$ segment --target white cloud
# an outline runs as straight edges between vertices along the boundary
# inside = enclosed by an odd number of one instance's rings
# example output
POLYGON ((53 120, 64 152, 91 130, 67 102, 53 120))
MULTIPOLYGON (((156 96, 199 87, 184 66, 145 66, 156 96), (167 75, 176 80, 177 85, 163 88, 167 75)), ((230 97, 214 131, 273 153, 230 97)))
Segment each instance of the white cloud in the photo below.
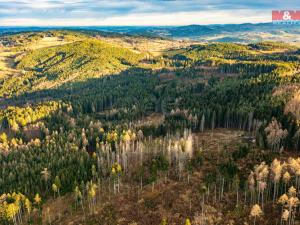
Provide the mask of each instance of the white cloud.
POLYGON ((170 25, 205 24, 244 23, 271 22, 271 9, 298 9, 300 6, 300 0, 252 0, 172 0, 0 0, 0 25, 8 25, 13 26, 18 25, 27 26, 56 25, 54 26, 88 25, 170 25))
POLYGON ((203 24, 247 23, 249 22, 253 23, 266 22, 270 22, 271 16, 271 12, 267 10, 218 10, 214 11, 185 12, 171 13, 137 13, 120 16, 113 16, 105 18, 89 17, 77 19, 73 18, 58 19, 58 18, 41 19, 35 18, 8 18, 0 19, 0 26, 12 26, 16 25, 25 26, 31 25, 32 26, 97 26, 106 25, 112 26, 123 25, 178 25, 203 24))

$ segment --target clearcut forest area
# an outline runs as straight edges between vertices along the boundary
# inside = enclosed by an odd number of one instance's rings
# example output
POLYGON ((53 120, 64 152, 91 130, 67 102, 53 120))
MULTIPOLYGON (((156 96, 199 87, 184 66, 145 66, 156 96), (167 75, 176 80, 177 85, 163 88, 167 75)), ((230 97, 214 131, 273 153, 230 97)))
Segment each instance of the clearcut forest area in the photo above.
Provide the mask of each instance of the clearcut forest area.
POLYGON ((78 29, 65 30, 26 31, 0 34, 0 224, 7 225, 36 224, 59 225, 249 225, 300 225, 300 215, 300 53, 299 44, 295 42, 254 41, 249 43, 219 42, 206 42, 199 40, 183 40, 157 36, 128 34, 78 29))

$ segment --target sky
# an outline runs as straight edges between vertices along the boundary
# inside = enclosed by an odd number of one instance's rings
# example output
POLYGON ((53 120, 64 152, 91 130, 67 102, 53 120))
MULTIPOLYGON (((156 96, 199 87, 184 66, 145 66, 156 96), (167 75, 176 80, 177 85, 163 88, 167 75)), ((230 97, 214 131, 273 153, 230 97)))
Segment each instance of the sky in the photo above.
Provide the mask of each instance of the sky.
POLYGON ((142 0, 49 0, 0 0, 0 26, 136 26, 146 26, 150 25, 157 26, 166 26, 197 24, 220 24, 243 23, 250 23, 271 22, 271 10, 300 10, 300 0, 142 0))

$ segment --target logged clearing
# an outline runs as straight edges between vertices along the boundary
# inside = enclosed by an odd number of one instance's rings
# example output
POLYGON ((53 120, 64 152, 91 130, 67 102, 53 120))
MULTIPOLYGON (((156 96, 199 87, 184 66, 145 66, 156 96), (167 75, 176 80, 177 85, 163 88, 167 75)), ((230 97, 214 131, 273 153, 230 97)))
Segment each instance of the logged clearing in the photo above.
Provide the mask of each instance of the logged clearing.
POLYGON ((178 49, 187 47, 193 44, 199 43, 200 42, 181 40, 172 40, 162 39, 156 38, 152 39, 141 37, 106 37, 98 36, 97 38, 106 42, 113 44, 119 45, 123 47, 128 48, 138 53, 144 52, 148 52, 149 53, 153 56, 158 56, 165 52, 166 51, 172 49, 178 49))
MULTIPOLYGON (((201 202, 198 195, 198 191, 203 177, 202 171, 195 171, 191 174, 189 184, 185 175, 179 180, 168 178, 159 180, 153 185, 147 185, 140 189, 139 185, 125 180, 121 183, 120 193, 115 195, 111 190, 107 189, 108 185, 107 180, 100 184, 97 190, 97 201, 94 213, 90 213, 87 205, 81 206, 75 211, 74 195, 70 194, 56 199, 51 199, 43 205, 43 224, 49 223, 54 224, 74 225, 85 224, 104 224, 109 225, 118 224, 122 225, 133 224, 143 225, 160 224, 162 218, 167 218, 170 224, 184 224, 185 218, 191 218, 201 206, 201 202)), ((245 142, 242 136, 244 132, 236 130, 221 129, 217 129, 212 132, 210 131, 194 134, 196 141, 199 145, 194 147, 202 148, 208 158, 212 155, 221 157, 226 152, 235 150, 238 145, 245 142)), ((206 163, 205 167, 208 169, 217 165, 206 163)), ((232 207, 229 205, 222 205, 225 207, 232 207)), ((158 116, 154 114, 152 117, 158 116)), ((225 197, 230 199, 230 196, 225 197)))
POLYGON ((15 69, 15 58, 17 54, 17 52, 12 52, 9 50, 5 48, 0 48, 0 78, 4 78, 8 76, 14 75, 14 74, 18 73, 18 70, 15 69))
MULTIPOLYGON (((15 52, 13 48, 1 47, 0 48, 0 79, 3 78, 11 76, 18 76, 21 72, 20 70, 16 69, 16 57, 21 56, 19 55, 24 55, 24 51, 16 51, 15 52)), ((27 46, 26 47, 26 51, 30 50, 34 50, 42 48, 51 47, 64 44, 71 43, 70 41, 65 41, 65 40, 58 37, 45 37, 32 42, 27 46)))
POLYGON ((72 43, 72 41, 67 41, 59 37, 55 37, 55 36, 53 37, 45 37, 34 42, 33 42, 29 45, 28 46, 29 49, 33 50, 47 47, 51 47, 65 44, 70 43, 72 43))
POLYGON ((142 126, 146 126, 157 125, 162 124, 164 120, 164 116, 162 114, 158 113, 154 113, 150 115, 146 117, 145 117, 142 119, 137 121, 136 125, 139 127, 142 126))

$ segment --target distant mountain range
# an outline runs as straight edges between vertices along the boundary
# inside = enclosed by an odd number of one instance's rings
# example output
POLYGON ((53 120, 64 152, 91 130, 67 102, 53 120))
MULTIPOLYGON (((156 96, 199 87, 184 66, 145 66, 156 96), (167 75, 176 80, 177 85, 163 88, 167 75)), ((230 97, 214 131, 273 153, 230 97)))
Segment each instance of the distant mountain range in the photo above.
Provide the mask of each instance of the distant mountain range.
POLYGON ((116 33, 130 35, 135 35, 179 39, 187 39, 211 42, 240 42, 245 43, 252 42, 256 42, 264 40, 295 42, 300 42, 300 25, 280 25, 269 23, 262 23, 256 24, 246 23, 244 24, 207 25, 170 26, 107 26, 65 27, 0 27, 0 34, 10 34, 29 31, 41 31, 57 29, 100 31, 110 34, 111 33, 116 33))

